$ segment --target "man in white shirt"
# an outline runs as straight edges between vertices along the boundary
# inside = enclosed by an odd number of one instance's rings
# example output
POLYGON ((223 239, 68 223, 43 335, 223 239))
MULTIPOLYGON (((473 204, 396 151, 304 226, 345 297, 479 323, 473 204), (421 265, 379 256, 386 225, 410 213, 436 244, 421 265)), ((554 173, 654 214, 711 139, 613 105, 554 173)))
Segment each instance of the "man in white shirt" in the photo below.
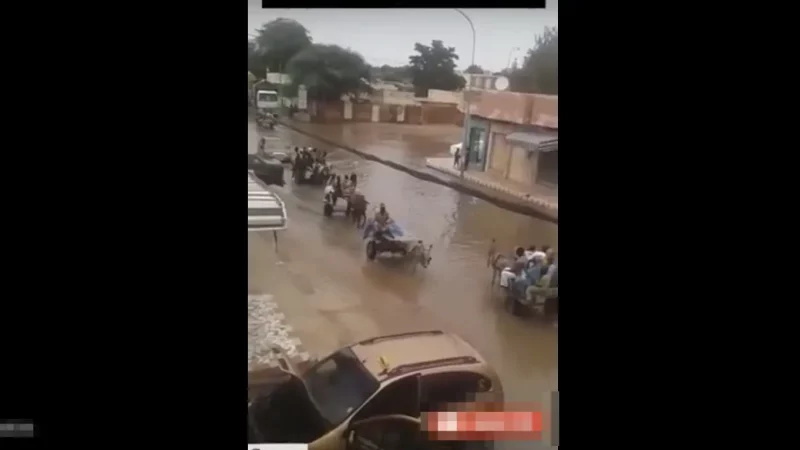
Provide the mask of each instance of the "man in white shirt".
POLYGON ((536 258, 543 260, 546 258, 546 250, 549 247, 545 246, 542 250, 537 250, 536 246, 531 245, 525 252, 525 255, 528 260, 532 260, 536 258))

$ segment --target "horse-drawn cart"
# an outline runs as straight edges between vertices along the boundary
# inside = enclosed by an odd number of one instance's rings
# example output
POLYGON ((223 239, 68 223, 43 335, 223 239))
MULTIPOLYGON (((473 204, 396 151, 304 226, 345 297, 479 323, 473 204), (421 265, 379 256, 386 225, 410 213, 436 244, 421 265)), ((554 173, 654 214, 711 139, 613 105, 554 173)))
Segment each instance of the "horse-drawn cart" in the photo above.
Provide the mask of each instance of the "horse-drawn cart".
POLYGON ((323 213, 325 217, 332 217, 334 213, 343 213, 345 217, 352 218, 358 228, 365 226, 366 220, 366 210, 368 203, 363 194, 357 193, 336 197, 335 191, 326 189, 323 199, 323 213))
POLYGON ((494 285, 497 281, 504 292, 505 309, 514 316, 522 316, 532 312, 546 316, 557 315, 558 303, 558 283, 557 266, 552 273, 542 277, 539 283, 523 287, 514 283, 516 279, 521 276, 524 267, 516 262, 516 257, 496 252, 494 239, 487 260, 487 264, 492 270, 492 277, 491 284, 494 285))
POLYGON ((366 251, 367 260, 373 261, 380 255, 387 255, 390 257, 403 258, 410 264, 413 271, 419 263, 424 269, 430 265, 432 245, 430 245, 426 248, 423 241, 405 233, 399 226, 394 223, 389 224, 384 230, 380 230, 373 220, 366 225, 363 238, 367 240, 366 251))
POLYGON ((330 177, 332 172, 332 168, 329 164, 313 161, 306 159, 300 159, 294 163, 292 170, 294 181, 299 184, 304 184, 323 185, 330 177))

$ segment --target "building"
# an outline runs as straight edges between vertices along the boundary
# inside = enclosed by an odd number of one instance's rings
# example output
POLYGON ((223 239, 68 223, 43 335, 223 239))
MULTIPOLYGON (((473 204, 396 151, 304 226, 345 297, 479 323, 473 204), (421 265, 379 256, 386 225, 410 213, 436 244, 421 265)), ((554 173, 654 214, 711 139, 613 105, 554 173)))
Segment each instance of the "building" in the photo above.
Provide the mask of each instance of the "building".
POLYGON ((486 171, 505 179, 531 186, 540 185, 557 188, 558 182, 558 96, 495 91, 484 91, 476 95, 470 106, 471 118, 468 169, 486 171))
POLYGON ((475 90, 496 90, 495 85, 495 81, 502 75, 495 75, 490 72, 486 72, 481 74, 477 74, 463 73, 462 75, 466 81, 465 88, 475 90))

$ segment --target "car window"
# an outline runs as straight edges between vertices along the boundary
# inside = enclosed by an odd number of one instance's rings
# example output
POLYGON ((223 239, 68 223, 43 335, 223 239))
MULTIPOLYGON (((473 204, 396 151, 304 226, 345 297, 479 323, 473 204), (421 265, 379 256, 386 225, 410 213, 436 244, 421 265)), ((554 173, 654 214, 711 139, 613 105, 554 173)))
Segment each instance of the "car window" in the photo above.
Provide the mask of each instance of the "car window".
POLYGON ((356 425, 353 429, 354 433, 354 438, 352 443, 348 445, 348 450, 416 450, 420 444, 421 436, 419 424, 413 423, 409 421, 401 419, 387 419, 383 420, 377 420, 366 424, 356 425))
POLYGON ((340 423, 358 409, 369 398, 378 390, 379 383, 366 369, 350 349, 344 349, 335 353, 308 370, 303 377, 310 394, 324 418, 334 426, 340 423))
POLYGON ((447 403, 458 403, 474 401, 474 394, 482 391, 486 389, 485 385, 489 380, 479 374, 468 372, 450 372, 448 373, 428 375, 422 378, 421 395, 422 411, 435 411, 445 409, 447 403))
POLYGON ((372 417, 383 415, 400 414, 412 417, 419 417, 420 413, 419 396, 419 375, 413 375, 395 380, 391 383, 380 390, 357 414, 354 418, 354 421, 362 420, 372 417))

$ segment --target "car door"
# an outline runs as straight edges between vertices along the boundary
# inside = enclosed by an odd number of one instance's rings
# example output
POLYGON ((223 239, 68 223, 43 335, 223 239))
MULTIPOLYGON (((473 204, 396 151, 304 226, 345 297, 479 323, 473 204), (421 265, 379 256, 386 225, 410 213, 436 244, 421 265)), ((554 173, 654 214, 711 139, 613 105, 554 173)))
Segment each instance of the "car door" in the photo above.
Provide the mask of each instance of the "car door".
POLYGON ((419 375, 409 375, 392 381, 390 384, 384 386, 374 395, 367 402, 353 417, 351 423, 364 420, 375 416, 402 415, 419 418, 420 414, 420 379, 419 375))
POLYGON ((358 422, 351 426, 347 434, 347 450, 416 450, 422 446, 419 419, 401 415, 392 415, 388 416, 378 416, 358 422))

